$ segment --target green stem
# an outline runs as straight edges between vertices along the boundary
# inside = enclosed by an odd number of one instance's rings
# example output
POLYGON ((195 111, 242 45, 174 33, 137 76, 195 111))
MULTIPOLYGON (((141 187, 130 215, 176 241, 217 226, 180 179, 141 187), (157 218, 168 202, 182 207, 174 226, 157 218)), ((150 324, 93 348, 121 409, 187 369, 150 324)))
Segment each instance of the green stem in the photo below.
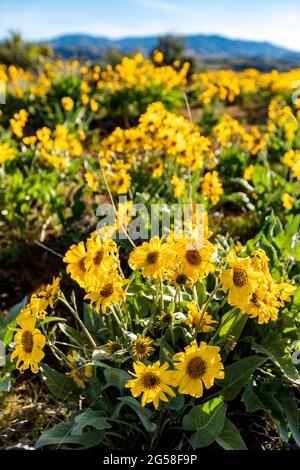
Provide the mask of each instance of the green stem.
POLYGON ((91 345, 94 349, 97 348, 97 345, 87 329, 83 322, 80 318, 78 314, 76 306, 74 310, 70 304, 69 304, 64 295, 65 294, 61 294, 61 295, 59 298, 67 307, 71 312, 81 327, 84 333, 89 341, 91 345))

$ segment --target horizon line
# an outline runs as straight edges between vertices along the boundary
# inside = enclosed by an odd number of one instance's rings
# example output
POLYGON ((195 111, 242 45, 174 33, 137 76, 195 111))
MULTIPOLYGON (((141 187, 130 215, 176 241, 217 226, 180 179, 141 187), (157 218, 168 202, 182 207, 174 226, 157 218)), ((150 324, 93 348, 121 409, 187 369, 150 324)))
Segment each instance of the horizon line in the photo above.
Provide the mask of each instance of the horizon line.
POLYGON ((131 35, 122 35, 118 36, 102 35, 92 34, 88 32, 64 32, 45 38, 40 38, 32 39, 24 37, 21 30, 16 29, 14 30, 8 30, 6 35, 0 36, 0 41, 5 40, 10 32, 14 32, 22 35, 25 42, 45 42, 50 41, 66 36, 84 36, 94 38, 103 38, 108 39, 112 41, 117 41, 125 39, 152 38, 157 38, 166 36, 171 35, 176 37, 180 37, 201 36, 210 37, 215 36, 234 41, 252 42, 259 43, 264 43, 278 47, 286 50, 292 52, 300 53, 300 50, 290 48, 279 43, 266 39, 247 39, 239 37, 233 37, 228 35, 215 32, 207 33, 195 32, 187 33, 166 31, 161 33, 157 33, 142 35, 143 34, 131 35))

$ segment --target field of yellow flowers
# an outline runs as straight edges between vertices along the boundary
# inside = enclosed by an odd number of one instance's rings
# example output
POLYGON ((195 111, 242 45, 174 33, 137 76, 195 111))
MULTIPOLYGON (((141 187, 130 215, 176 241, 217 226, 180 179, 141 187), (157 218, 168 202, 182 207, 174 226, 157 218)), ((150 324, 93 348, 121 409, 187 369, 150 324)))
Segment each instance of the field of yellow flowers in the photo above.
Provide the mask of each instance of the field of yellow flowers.
POLYGON ((152 449, 296 449, 300 444, 299 420, 300 350, 299 224, 300 220, 300 104, 295 87, 300 71, 262 73, 252 68, 244 71, 220 70, 191 74, 188 63, 163 64, 163 54, 157 50, 150 60, 140 55, 125 57, 119 65, 103 68, 74 61, 46 63, 33 72, 13 66, 0 66, 0 81, 5 85, 6 101, 0 108, 0 278, 0 448, 61 448, 97 447, 105 450, 152 449), (175 220, 175 210, 188 205, 191 210, 179 235, 175 220), (154 233, 153 208, 160 210, 158 225, 167 217, 169 226, 154 233), (99 224, 106 206, 112 207, 112 216, 106 226, 99 224))

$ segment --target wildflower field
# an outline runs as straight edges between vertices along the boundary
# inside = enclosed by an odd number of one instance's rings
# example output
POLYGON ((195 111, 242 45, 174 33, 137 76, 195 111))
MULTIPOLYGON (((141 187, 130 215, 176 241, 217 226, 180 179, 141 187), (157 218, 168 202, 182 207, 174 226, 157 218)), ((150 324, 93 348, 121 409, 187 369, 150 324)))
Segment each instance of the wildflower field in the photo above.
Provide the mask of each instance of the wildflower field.
POLYGON ((294 84, 299 81, 300 69, 281 72, 215 70, 192 73, 187 62, 177 61, 165 66, 159 49, 148 59, 139 53, 114 66, 56 60, 43 63, 29 71, 16 66, 0 65, 0 80, 5 87, 6 101, 0 107, 0 279, 0 448, 73 449, 95 447, 107 450, 204 449, 221 450, 273 449, 296 450, 300 445, 299 419, 300 351, 299 223, 300 218, 300 104, 294 84), (176 213, 185 206, 190 212, 179 230, 176 213), (110 206, 109 223, 102 223, 110 206))

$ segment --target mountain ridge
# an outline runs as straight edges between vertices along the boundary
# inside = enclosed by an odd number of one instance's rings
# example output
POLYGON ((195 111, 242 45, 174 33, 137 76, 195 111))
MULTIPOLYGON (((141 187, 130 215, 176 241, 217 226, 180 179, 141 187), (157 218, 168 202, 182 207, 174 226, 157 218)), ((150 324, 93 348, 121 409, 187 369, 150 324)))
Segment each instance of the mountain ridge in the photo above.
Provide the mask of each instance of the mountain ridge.
MULTIPOLYGON (((197 55, 203 60, 224 59, 255 59, 288 62, 300 65, 300 52, 293 51, 284 47, 278 46, 267 41, 257 41, 238 39, 233 39, 217 34, 193 34, 191 35, 180 35, 185 41, 186 50, 197 55)), ((87 34, 76 33, 62 35, 54 38, 42 41, 41 42, 49 44, 55 52, 65 57, 74 56, 86 56, 90 58, 94 58, 100 56, 109 49, 113 48, 118 49, 123 53, 127 53, 134 50, 140 50, 146 55, 155 47, 160 36, 128 37, 117 39, 113 39, 103 36, 96 36, 87 34)))

